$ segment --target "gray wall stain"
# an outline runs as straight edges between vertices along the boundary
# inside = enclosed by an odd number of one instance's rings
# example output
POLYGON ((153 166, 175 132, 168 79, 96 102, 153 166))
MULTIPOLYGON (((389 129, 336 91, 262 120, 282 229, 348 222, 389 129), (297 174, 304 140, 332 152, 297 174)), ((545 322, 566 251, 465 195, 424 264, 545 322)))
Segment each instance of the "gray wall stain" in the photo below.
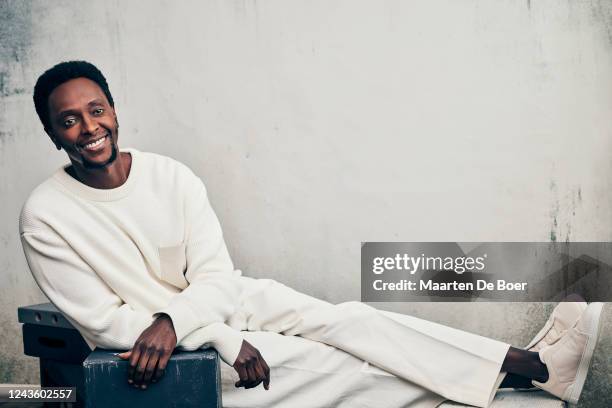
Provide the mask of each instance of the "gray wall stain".
POLYGON ((0 0, 0 96, 8 96, 14 93, 21 93, 26 92, 21 85, 12 82, 11 75, 13 71, 21 71, 21 64, 25 62, 27 53, 31 45, 31 1, 7 0, 0 0))
POLYGON ((593 21, 602 24, 603 33, 606 35, 609 45, 612 45, 612 2, 605 0, 591 0, 589 4, 593 21))
POLYGON ((582 203, 581 188, 579 185, 578 187, 571 190, 570 194, 571 196, 568 211, 566 215, 566 235, 565 242, 569 243, 571 241, 572 233, 572 226, 576 219, 576 215, 578 210, 582 203))
MULTIPOLYGON (((0 131, 0 152, 4 151, 3 150, 4 145, 13 139, 13 133, 9 131, 1 130, 0 131)), ((2 106, 3 101, 0 101, 0 106, 2 106)), ((0 121, 0 128, 2 125, 2 121, 0 121)))
POLYGON ((4 63, 6 61, 21 61, 26 52, 29 48, 31 43, 31 1, 27 0, 0 0, 0 61, 4 63))
POLYGON ((567 243, 571 242, 575 222, 576 224, 577 215, 582 204, 582 186, 568 188, 564 186, 562 190, 554 179, 549 182, 549 188, 552 203, 549 210, 550 223, 549 238, 551 242, 556 242, 561 238, 567 243), (566 193, 560 193, 560 191, 566 191, 566 193))
POLYGON ((26 89, 22 87, 15 87, 10 84, 10 77, 8 72, 4 71, 0 73, 0 97, 5 97, 13 95, 17 95, 26 93, 26 89))
POLYGON ((552 195, 553 204, 550 210, 551 224, 549 235, 550 242, 556 242, 558 238, 558 220, 560 208, 560 203, 558 197, 558 190, 556 180, 552 179, 549 184, 549 189, 552 195))

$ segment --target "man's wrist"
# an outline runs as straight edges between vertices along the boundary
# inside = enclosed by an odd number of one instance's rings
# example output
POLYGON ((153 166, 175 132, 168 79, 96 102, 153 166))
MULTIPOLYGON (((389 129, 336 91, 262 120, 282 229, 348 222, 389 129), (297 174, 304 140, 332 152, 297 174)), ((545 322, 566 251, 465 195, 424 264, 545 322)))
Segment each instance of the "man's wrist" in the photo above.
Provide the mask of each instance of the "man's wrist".
POLYGON ((165 313, 160 313, 156 315, 155 323, 168 323, 173 326, 172 318, 167 314, 165 313))

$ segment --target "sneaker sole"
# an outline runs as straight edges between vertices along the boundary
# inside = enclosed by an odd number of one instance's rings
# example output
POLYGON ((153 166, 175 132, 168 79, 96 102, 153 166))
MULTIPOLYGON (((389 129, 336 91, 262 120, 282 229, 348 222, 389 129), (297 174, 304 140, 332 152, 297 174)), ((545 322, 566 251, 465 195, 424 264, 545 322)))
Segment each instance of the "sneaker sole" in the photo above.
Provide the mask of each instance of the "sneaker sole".
POLYGON ((587 317, 588 319, 588 338, 584 353, 581 358, 575 380, 575 382, 567 399, 570 404, 576 404, 579 399, 588 373, 591 360, 600 333, 601 325, 600 323, 602 314, 603 303, 599 302, 590 303, 590 310, 587 309, 589 313, 587 317))

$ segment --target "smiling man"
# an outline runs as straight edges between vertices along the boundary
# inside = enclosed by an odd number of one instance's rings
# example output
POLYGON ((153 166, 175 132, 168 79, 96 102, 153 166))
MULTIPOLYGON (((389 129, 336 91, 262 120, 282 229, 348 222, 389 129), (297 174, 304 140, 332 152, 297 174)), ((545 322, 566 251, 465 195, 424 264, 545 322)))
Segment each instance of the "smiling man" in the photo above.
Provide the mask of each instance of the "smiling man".
POLYGON ((97 68, 85 61, 72 61, 55 65, 38 79, 34 92, 35 107, 45 131, 57 148, 66 152, 70 161, 34 190, 23 207, 20 222, 22 243, 31 272, 43 292, 65 314, 92 347, 128 350, 120 355, 130 361, 127 382, 142 389, 161 378, 174 348, 190 350, 213 346, 233 371, 224 371, 223 402, 227 407, 313 406, 434 407, 446 399, 481 407, 488 406, 499 386, 538 387, 574 403, 580 396, 597 336, 601 303, 586 304, 579 298, 573 303, 561 303, 526 351, 504 343, 411 317, 377 310, 357 301, 334 305, 293 290, 273 280, 247 278, 234 268, 203 182, 184 165, 168 157, 118 147, 119 127, 113 99, 105 78, 97 68), (263 388, 247 392, 240 388, 254 388, 263 382, 263 388))
POLYGON ((131 154, 123 153, 118 162, 119 151, 117 146, 118 130, 117 118, 113 107, 114 103, 110 92, 104 91, 92 80, 83 77, 73 79, 53 90, 48 98, 48 105, 39 107, 48 110, 52 107, 50 112, 39 112, 46 118, 53 117, 53 122, 48 121, 45 125, 45 130, 59 150, 64 149, 73 164, 67 170, 72 177, 96 188, 111 188, 123 184, 127 178, 131 163, 131 154))
POLYGON ((144 388, 151 381, 159 379, 178 340, 187 348, 195 349, 203 344, 202 340, 189 341, 199 336, 217 347, 226 361, 233 363, 241 349, 240 359, 235 366, 246 386, 261 382, 268 386, 269 370, 265 362, 248 343, 244 343, 239 333, 222 324, 218 314, 227 314, 237 296, 238 288, 233 281, 234 272, 217 221, 208 204, 203 185, 188 169, 165 158, 142 154, 140 166, 132 164, 139 152, 129 150, 118 153, 118 123, 113 100, 104 77, 94 66, 85 62, 70 62, 59 65, 41 76, 35 88, 34 97, 36 109, 47 133, 57 148, 66 152, 72 164, 58 171, 49 183, 43 184, 33 193, 22 214, 22 234, 27 257, 37 282, 54 303, 72 319, 90 344, 116 348, 132 348, 129 382, 144 388), (190 252, 191 276, 206 282, 199 294, 195 288, 170 302, 171 297, 188 284, 183 276, 186 251, 190 252), (206 307, 202 316, 193 316, 192 306, 199 306, 198 301, 190 298, 205 294, 223 310, 217 312, 206 307), (199 228, 186 238, 186 230, 190 224, 199 228), (142 258, 135 260, 133 250, 142 251, 142 258), (199 327, 206 328, 190 337, 186 336, 199 327), (152 280, 142 272, 152 273, 159 278, 152 280), (199 241, 210 245, 198 251, 199 241), (156 308, 157 313, 142 313, 156 308), (246 369, 253 365, 255 374, 246 369), (222 344, 214 341, 223 337, 222 344), (161 216, 162 223, 154 224, 161 216))

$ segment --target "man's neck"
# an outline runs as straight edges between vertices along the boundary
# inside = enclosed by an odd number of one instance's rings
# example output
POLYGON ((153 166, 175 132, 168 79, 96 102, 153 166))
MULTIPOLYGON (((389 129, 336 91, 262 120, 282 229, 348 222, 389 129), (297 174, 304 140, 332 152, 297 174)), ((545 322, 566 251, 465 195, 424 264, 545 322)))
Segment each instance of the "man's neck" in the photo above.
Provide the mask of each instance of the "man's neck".
POLYGON ((132 158, 131 153, 122 152, 114 162, 102 168, 88 169, 74 163, 66 169, 69 175, 87 186, 98 189, 111 189, 119 187, 126 182, 131 170, 132 158))

